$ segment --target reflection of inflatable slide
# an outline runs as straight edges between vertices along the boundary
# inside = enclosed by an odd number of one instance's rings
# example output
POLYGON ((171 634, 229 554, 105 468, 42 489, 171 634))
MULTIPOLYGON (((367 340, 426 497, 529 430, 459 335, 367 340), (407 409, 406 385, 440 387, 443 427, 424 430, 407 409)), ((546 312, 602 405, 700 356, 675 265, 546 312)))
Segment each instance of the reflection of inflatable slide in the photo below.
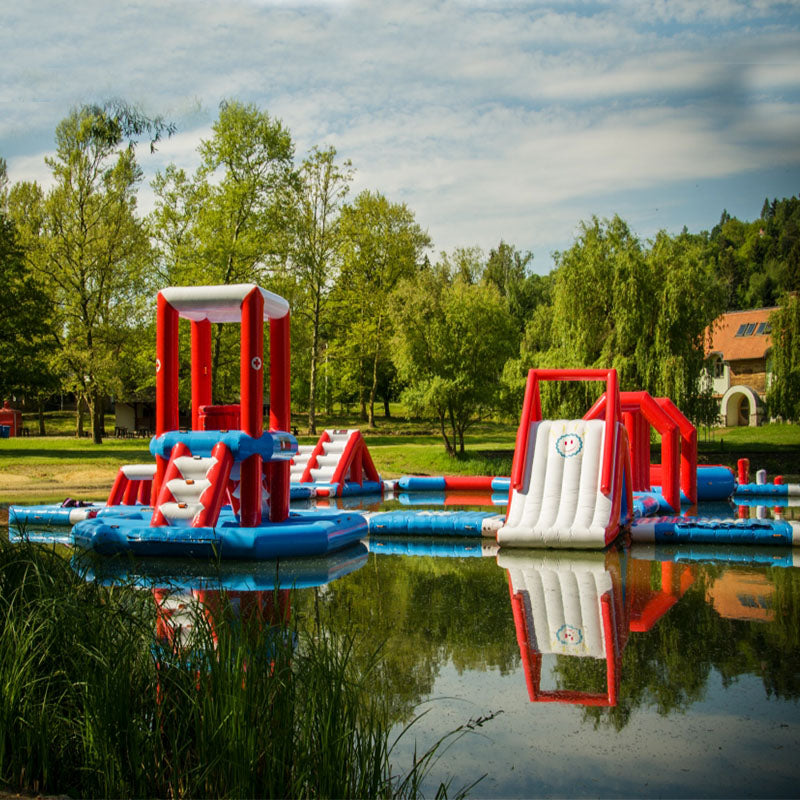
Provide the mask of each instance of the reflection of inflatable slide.
POLYGON ((616 374, 615 370, 530 370, 513 460, 509 505, 505 523, 498 531, 497 540, 501 546, 579 548, 602 548, 613 540, 632 514, 630 455, 625 427, 622 423, 616 374), (543 421, 538 383, 542 380, 606 380, 606 396, 613 399, 606 406, 604 419, 543 421))
POLYGON ((501 548, 497 556, 498 565, 507 570, 514 622, 530 701, 539 702, 560 702, 592 706, 612 706, 617 704, 622 670, 622 654, 631 632, 644 633, 651 630, 680 600, 693 584, 695 577, 693 566, 668 562, 655 565, 649 552, 643 560, 613 549, 604 552, 561 552, 501 548), (597 671, 585 662, 588 658, 605 663, 605 687, 597 686, 597 671), (547 668, 555 660, 557 688, 543 688, 549 677, 547 668), (564 657, 575 657, 578 662, 564 661, 564 657))
POLYGON ((620 574, 617 554, 586 553, 565 557, 543 552, 501 550, 497 557, 498 565, 507 569, 513 614, 530 701, 553 701, 599 706, 614 706, 616 702, 620 679, 619 670, 621 653, 625 643, 627 627, 624 623, 620 574), (569 656, 598 659, 606 662, 606 692, 590 692, 567 690, 545 690, 541 688, 543 655, 569 656))

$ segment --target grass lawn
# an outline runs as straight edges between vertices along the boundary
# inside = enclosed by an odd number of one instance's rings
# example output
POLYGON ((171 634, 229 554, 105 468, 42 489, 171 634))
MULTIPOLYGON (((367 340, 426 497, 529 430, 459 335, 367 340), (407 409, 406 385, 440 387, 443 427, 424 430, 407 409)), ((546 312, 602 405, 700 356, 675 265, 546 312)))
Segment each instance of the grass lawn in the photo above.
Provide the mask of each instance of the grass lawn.
MULTIPOLYGON (((15 502, 30 503, 59 501, 68 496, 97 500, 106 498, 119 467, 129 463, 152 463, 147 440, 106 438, 102 445, 93 445, 89 439, 65 435, 0 440, 0 505, 15 502)), ((510 475, 517 422, 488 421, 477 424, 466 435, 466 453, 456 458, 448 456, 438 431, 430 422, 406 418, 398 415, 390 419, 377 417, 375 429, 370 430, 354 416, 318 417, 318 431, 328 428, 361 427, 374 462, 382 477, 389 479, 412 473, 429 475, 472 474, 510 475)), ((758 468, 767 469, 769 480, 781 473, 787 482, 800 482, 800 425, 770 424, 755 428, 724 428, 699 433, 699 462, 709 464, 725 464, 735 470, 738 458, 749 457, 752 476, 758 468)), ((48 415, 47 429, 74 429, 74 417, 66 411, 48 415)), ((302 415, 295 415, 292 422, 300 431, 298 439, 301 444, 313 444, 318 437, 308 435, 302 426, 308 423, 302 415)), ((658 460, 658 445, 653 445, 654 460, 658 460)), ((107 429, 113 431, 113 418, 108 418, 107 429)))
POLYGON ((800 425, 784 423, 773 423, 757 427, 715 428, 711 437, 705 438, 705 432, 699 432, 698 454, 699 462, 725 464, 735 470, 738 459, 747 457, 750 462, 751 479, 755 481, 755 471, 766 468, 769 482, 777 475, 783 475, 786 482, 800 483, 800 425))
POLYGON ((108 439, 101 445, 93 445, 90 440, 64 436, 33 437, 0 439, 0 504, 15 502, 28 503, 59 501, 70 495, 84 499, 105 500, 120 466, 124 464, 152 462, 147 439, 108 439))

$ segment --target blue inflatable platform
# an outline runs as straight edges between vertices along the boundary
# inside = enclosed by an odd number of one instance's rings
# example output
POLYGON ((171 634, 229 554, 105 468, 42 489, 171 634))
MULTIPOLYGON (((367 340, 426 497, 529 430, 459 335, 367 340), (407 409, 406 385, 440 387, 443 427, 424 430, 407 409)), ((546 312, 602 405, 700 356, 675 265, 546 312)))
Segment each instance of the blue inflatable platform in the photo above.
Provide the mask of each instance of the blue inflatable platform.
POLYGON ((176 556, 212 558, 257 559, 324 554, 344 547, 359 540, 367 534, 367 523, 361 515, 350 513, 291 512, 287 520, 279 523, 266 523, 254 528, 241 528, 232 513, 223 511, 216 527, 149 526, 150 513, 132 511, 126 515, 106 515, 76 523, 72 530, 73 544, 107 555, 129 553, 135 556, 176 556))

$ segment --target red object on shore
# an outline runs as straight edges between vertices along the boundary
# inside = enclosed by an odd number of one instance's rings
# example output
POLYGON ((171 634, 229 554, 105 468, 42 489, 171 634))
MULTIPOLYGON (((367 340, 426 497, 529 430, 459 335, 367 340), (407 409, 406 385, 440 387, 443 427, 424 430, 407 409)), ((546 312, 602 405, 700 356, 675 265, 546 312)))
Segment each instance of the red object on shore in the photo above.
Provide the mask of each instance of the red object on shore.
POLYGON ((11 408, 9 401, 5 401, 0 412, 0 425, 4 425, 9 427, 9 437, 19 436, 22 428, 22 412, 11 408))

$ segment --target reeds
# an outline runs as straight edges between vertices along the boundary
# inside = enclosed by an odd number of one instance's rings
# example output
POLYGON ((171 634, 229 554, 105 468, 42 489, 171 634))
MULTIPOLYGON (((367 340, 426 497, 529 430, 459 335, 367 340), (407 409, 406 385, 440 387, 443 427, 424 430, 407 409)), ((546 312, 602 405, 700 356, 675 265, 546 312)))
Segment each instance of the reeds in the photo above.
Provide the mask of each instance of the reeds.
POLYGON ((183 630, 172 636, 158 635, 159 606, 152 593, 129 587, 106 587, 85 580, 64 558, 43 546, 26 543, 10 545, 0 540, 0 783, 13 788, 83 797, 380 797, 416 795, 420 784, 416 760, 407 775, 393 779, 387 742, 390 725, 380 694, 370 684, 380 660, 377 652, 357 671, 353 640, 319 628, 314 634, 299 634, 283 619, 239 618, 223 595, 212 622, 202 605, 189 606, 183 630))

